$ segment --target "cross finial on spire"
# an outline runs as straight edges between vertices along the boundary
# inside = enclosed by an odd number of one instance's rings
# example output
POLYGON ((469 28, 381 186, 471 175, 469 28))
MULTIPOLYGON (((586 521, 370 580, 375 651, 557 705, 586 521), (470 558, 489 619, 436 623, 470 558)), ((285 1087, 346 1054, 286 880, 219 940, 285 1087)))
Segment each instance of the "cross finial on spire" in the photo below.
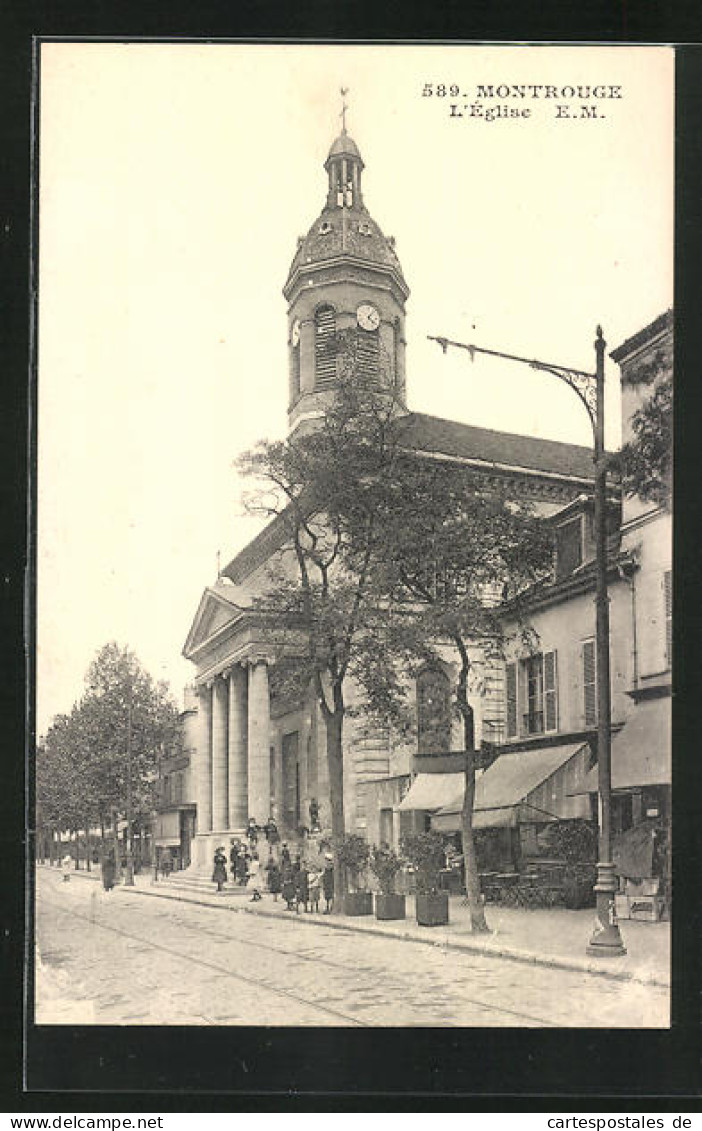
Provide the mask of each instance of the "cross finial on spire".
POLYGON ((217 550, 216 556, 217 562, 217 581, 221 576, 221 567, 220 550, 217 550))
POLYGON ((346 113, 348 109, 348 105, 345 101, 345 97, 348 93, 349 88, 342 87, 340 89, 342 100, 342 107, 340 115, 342 119, 342 133, 346 134, 346 113))

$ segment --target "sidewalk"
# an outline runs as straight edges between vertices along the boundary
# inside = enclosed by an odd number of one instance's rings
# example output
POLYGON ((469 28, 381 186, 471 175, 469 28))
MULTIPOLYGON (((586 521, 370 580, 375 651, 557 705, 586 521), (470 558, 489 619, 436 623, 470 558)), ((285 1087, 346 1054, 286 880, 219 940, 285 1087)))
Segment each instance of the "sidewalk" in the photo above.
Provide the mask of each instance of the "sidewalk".
MULTIPOLYGON (((488 903, 485 914, 492 933, 486 936, 471 934, 469 911, 458 895, 450 898, 450 923, 444 927, 427 928, 416 925, 413 898, 407 896, 407 918, 403 921, 378 922, 373 916, 350 917, 343 915, 300 914, 294 917, 299 924, 322 925, 329 928, 378 935, 535 964, 579 971, 620 980, 629 980, 666 987, 670 986, 670 924, 621 921, 620 928, 627 954, 619 958, 590 958, 585 951, 596 920, 594 910, 570 911, 563 908, 537 909, 515 909, 488 903)), ((250 903, 250 894, 244 889, 227 887, 222 895, 207 889, 206 885, 191 885, 177 873, 154 884, 151 874, 136 875, 134 887, 119 887, 125 893, 174 900, 267 917, 292 918, 281 899, 276 902, 266 893, 260 902, 250 903)), ((90 873, 83 871, 71 872, 72 879, 101 879, 98 868, 90 873)))

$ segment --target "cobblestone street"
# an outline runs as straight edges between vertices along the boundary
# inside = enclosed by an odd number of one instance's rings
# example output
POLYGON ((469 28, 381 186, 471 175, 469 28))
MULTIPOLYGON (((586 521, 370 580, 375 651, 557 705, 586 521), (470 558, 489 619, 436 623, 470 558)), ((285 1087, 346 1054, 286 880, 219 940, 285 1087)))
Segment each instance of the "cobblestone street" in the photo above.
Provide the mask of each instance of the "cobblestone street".
POLYGON ((320 919, 319 925, 259 917, 243 912, 154 899, 119 888, 107 894, 100 884, 76 877, 64 884, 58 873, 40 869, 37 875, 36 930, 37 936, 36 1023, 219 1025, 665 1027, 668 1023, 667 993, 658 987, 612 980, 567 970, 532 966, 501 958, 470 954, 415 942, 332 930, 320 919))

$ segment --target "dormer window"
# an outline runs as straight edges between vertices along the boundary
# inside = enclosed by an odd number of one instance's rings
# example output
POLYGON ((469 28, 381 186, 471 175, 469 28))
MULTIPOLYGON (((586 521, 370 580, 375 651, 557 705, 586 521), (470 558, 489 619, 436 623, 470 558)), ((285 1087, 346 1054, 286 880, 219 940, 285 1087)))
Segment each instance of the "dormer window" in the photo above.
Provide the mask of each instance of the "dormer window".
POLYGON ((320 234, 323 235, 329 234, 332 230, 332 224, 328 221, 323 221, 320 226, 319 231, 320 234))
POLYGON ((583 563, 583 515, 578 515, 577 517, 558 526, 555 531, 556 581, 563 579, 573 573, 575 569, 583 563))
POLYGON ((371 225, 366 222, 360 222, 358 226, 358 231, 360 235, 370 237, 372 234, 372 230, 371 225))

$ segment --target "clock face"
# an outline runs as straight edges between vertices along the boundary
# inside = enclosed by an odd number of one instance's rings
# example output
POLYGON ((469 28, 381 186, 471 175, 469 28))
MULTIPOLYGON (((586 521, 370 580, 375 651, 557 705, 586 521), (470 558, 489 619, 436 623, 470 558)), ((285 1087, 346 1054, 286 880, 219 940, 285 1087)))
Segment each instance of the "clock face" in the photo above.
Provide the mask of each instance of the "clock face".
POLYGON ((300 323, 297 318, 292 324, 291 333, 291 342, 294 347, 298 345, 300 340, 300 323))
POLYGON ((380 322, 380 315, 377 309, 372 305, 368 303, 364 303, 359 306, 357 310, 357 318, 358 324, 363 330, 372 331, 377 330, 380 322))

